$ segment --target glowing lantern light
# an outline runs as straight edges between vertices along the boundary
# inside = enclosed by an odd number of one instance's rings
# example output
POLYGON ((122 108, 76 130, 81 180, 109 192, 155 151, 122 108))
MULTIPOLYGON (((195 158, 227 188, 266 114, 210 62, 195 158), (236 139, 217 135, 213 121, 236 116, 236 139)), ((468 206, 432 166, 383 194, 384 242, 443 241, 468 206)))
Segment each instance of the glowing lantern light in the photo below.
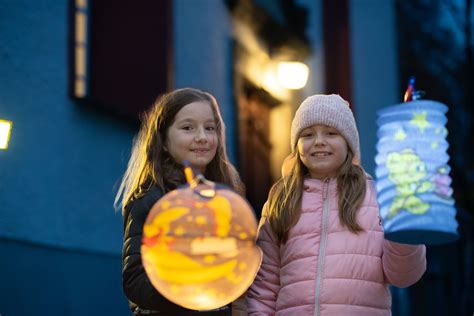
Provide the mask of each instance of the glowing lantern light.
POLYGON ((0 120, 0 149, 2 149, 6 150, 8 147, 12 125, 12 121, 0 120))
POLYGON ((261 250, 255 244, 257 224, 253 211, 247 201, 225 186, 205 180, 201 175, 193 180, 188 167, 184 172, 191 183, 168 193, 153 206, 145 222, 142 247, 142 257, 145 270, 155 288, 169 300, 188 309, 207 310, 219 308, 235 300, 244 293, 253 281, 260 266, 262 258, 261 250))
POLYGON ((309 74, 309 70, 308 66, 303 63, 299 62, 280 62, 278 65, 277 75, 278 81, 282 86, 288 89, 301 89, 306 85, 309 74))
POLYGON ((388 107, 379 111, 377 123, 379 127, 377 134, 379 139, 377 144, 376 169, 378 201, 386 238, 397 242, 413 244, 440 244, 455 241, 458 237, 455 216, 456 212, 452 195, 449 161, 447 150, 449 145, 446 140, 447 131, 445 127, 447 106, 439 102, 415 99, 416 94, 413 87, 414 79, 412 79, 405 97, 408 102, 388 107))

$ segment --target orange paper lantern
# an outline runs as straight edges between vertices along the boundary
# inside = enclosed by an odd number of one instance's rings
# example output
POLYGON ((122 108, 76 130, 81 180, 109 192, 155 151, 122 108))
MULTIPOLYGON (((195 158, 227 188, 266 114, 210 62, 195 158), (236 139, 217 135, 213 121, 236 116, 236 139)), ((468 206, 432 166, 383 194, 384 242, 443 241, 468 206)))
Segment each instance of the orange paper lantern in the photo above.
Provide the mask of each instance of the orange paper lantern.
POLYGON ((253 211, 247 201, 227 187, 205 180, 204 183, 188 185, 168 193, 153 206, 145 222, 142 247, 142 259, 146 272, 155 288, 169 300, 188 309, 201 310, 208 310, 221 307, 233 301, 243 294, 253 281, 261 263, 262 253, 255 243, 257 224, 253 211))

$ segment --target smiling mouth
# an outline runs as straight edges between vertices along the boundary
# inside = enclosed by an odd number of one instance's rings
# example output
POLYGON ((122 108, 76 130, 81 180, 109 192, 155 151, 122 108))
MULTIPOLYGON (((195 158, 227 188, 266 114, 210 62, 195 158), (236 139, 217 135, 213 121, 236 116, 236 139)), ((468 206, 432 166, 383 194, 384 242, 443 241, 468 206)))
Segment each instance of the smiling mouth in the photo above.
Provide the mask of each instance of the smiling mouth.
POLYGON ((315 152, 317 153, 312 153, 311 156, 316 157, 323 157, 331 155, 331 153, 327 152, 315 152))
POLYGON ((192 149, 191 152, 196 153, 205 153, 209 152, 209 149, 192 149))

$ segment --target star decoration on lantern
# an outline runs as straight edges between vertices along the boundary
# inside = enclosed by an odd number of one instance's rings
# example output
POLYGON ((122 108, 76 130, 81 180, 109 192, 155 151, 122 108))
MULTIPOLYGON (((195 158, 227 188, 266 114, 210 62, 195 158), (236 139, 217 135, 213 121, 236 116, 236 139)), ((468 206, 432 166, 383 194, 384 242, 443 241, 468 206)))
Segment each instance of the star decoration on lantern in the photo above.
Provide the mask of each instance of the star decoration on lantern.
POLYGON ((437 135, 441 133, 442 133, 442 136, 445 137, 447 136, 448 132, 446 128, 447 127, 442 127, 444 128, 437 128, 435 132, 437 135))
POLYGON ((396 133, 394 139, 395 137, 395 140, 403 141, 407 136, 403 129, 399 129, 396 133))
POLYGON ((186 231, 185 230, 182 226, 180 226, 175 229, 175 234, 178 236, 184 235, 186 231))
POLYGON ((424 111, 425 112, 417 113, 415 112, 411 121, 409 122, 414 125, 415 125, 419 128, 421 133, 424 133, 424 129, 431 125, 430 124, 426 119, 426 112, 424 111))
POLYGON ((205 217, 203 216, 197 216, 195 221, 197 221, 195 222, 199 225, 203 225, 207 223, 207 221, 205 217))
POLYGON ((215 262, 216 258, 216 256, 210 255, 204 257, 204 262, 207 263, 211 263, 215 262))

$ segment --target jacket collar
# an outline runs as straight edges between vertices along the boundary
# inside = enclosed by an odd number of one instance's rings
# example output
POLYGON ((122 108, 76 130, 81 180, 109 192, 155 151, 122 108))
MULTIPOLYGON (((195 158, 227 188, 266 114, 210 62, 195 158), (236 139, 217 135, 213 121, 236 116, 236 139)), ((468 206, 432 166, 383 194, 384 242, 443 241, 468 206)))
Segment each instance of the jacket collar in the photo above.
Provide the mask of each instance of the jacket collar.
POLYGON ((337 179, 336 177, 330 178, 323 180, 306 177, 304 180, 303 189, 307 192, 323 192, 324 188, 327 187, 329 191, 329 193, 333 194, 337 193, 337 179))

